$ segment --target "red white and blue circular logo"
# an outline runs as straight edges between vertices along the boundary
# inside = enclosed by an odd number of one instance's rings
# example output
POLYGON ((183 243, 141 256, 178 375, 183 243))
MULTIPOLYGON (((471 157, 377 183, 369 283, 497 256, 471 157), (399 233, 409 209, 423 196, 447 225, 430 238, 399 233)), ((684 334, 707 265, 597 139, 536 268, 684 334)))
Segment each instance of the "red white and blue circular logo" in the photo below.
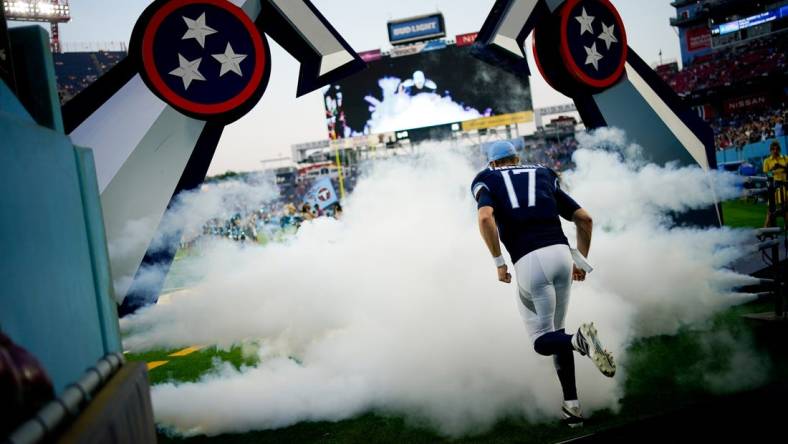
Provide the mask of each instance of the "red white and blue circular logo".
POLYGON ((320 188, 317 194, 317 198, 322 202, 325 202, 331 199, 331 191, 327 188, 323 187, 321 188, 320 188))
POLYGON ((608 88, 617 82, 623 74, 625 68, 628 48, 626 34, 621 17, 609 0, 568 0, 561 10, 560 50, 562 60, 571 76, 583 84, 595 88, 608 88))
POLYGON ((141 74, 149 88, 164 101, 184 114, 203 120, 229 122, 238 119, 252 108, 262 96, 270 73, 270 60, 267 42, 244 11, 226 0, 159 0, 146 9, 136 26, 132 38, 132 50, 141 62, 141 74))

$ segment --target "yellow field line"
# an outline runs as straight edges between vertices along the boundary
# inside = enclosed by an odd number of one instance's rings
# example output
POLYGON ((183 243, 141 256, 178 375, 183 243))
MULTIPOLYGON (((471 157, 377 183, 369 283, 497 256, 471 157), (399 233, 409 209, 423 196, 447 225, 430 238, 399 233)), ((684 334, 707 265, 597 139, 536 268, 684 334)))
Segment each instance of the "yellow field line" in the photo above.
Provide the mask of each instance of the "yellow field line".
POLYGON ((147 363, 147 369, 150 370, 151 370, 164 365, 168 363, 170 361, 153 361, 147 363))
POLYGON ((188 355, 201 349, 205 347, 203 346, 193 346, 186 348, 173 353, 168 356, 172 357, 180 357, 188 355))

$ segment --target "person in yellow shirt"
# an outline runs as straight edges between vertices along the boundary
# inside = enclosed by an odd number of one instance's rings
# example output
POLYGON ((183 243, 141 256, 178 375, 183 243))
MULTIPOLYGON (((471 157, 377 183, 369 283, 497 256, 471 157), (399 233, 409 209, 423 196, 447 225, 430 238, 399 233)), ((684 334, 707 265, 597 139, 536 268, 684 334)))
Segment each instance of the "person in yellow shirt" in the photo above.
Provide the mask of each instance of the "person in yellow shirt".
MULTIPOLYGON (((786 187, 788 184, 788 156, 781 155, 781 147, 778 141, 774 139, 770 146, 770 156, 764 159, 763 164, 763 172, 774 178, 776 190, 775 195, 775 203, 781 207, 786 194, 786 187)), ((768 227, 773 224, 772 215, 767 211, 766 221, 764 226, 768 227)), ((784 216, 784 220, 788 220, 788 211, 784 216)))

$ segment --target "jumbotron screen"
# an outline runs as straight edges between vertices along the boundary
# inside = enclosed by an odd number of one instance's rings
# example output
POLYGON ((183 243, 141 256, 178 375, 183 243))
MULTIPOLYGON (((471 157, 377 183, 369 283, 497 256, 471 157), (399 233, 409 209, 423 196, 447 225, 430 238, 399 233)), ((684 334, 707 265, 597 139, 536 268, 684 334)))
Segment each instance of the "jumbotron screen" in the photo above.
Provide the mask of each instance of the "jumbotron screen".
POLYGON ((367 69, 328 87, 323 93, 329 134, 332 139, 413 129, 524 111, 532 110, 531 95, 527 76, 520 77, 482 62, 470 54, 470 46, 449 45, 441 49, 398 57, 385 57, 368 63, 367 69))

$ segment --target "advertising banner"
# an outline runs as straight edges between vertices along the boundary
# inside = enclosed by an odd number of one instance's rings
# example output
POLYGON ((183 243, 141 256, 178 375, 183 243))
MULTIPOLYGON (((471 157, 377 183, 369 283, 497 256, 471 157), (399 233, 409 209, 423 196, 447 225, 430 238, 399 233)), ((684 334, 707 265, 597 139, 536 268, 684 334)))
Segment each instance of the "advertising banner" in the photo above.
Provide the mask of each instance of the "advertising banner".
POLYGON ((476 119, 463 122, 462 127, 463 131, 466 131, 482 129, 499 127, 521 123, 525 123, 533 121, 534 117, 534 113, 531 111, 520 112, 500 115, 476 119))
POLYGON ((763 94, 760 94, 742 97, 725 102, 724 106, 727 113, 734 113, 742 111, 760 108, 769 104, 769 100, 767 96, 763 94))
POLYGON ((444 22, 442 14, 435 14, 431 15, 388 23, 389 40, 393 44, 398 44, 435 38, 440 38, 445 36, 444 22))
POLYGON ((460 47, 472 45, 475 41, 478 35, 478 31, 473 33, 460 34, 455 37, 456 46, 460 47))
POLYGON ((705 49, 711 48, 712 42, 712 35, 707 25, 694 28, 688 29, 686 33, 687 47, 690 52, 693 52, 705 49))
POLYGON ((416 43, 408 45, 395 47, 390 50, 390 57, 394 58, 397 57, 401 57, 442 49, 447 46, 446 42, 442 40, 432 40, 434 41, 416 43))
POLYGON ((374 50, 362 52, 359 53, 360 58, 365 62, 370 62, 378 60, 380 60, 382 56, 381 50, 377 49, 378 50, 374 50))

